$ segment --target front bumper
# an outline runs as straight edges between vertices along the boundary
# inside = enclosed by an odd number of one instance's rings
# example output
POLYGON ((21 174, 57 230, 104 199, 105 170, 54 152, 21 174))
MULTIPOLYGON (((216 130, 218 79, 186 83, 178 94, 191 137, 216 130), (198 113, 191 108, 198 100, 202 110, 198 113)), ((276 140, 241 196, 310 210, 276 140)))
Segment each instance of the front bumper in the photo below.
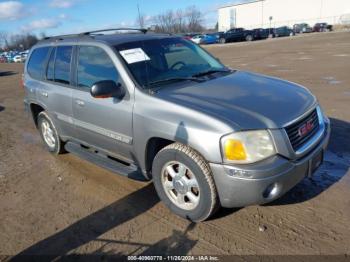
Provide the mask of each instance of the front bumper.
POLYGON ((311 152, 296 161, 292 161, 277 155, 260 163, 243 166, 233 166, 210 163, 210 165, 218 192, 220 201, 222 206, 230 208, 235 207, 240 207, 257 204, 261 204, 273 201, 283 195, 311 173, 311 160, 313 159, 325 150, 328 144, 330 135, 330 126, 329 122, 326 126, 322 140, 314 148, 311 152))

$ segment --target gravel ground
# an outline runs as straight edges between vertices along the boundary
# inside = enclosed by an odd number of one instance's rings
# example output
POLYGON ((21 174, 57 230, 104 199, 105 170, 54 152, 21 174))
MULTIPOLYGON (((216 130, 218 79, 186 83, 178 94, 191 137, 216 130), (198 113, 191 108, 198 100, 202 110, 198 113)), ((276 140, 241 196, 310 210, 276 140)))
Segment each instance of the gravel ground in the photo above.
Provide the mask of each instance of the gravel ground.
POLYGON ((240 70, 248 70, 283 78, 306 86, 316 95, 332 122, 332 134, 329 149, 326 153, 324 165, 320 168, 312 180, 306 179, 279 200, 263 206, 252 206, 239 209, 223 209, 212 219, 203 223, 193 224, 172 214, 159 200, 151 183, 137 182, 118 176, 69 154, 56 157, 46 152, 31 119, 25 115, 22 101, 24 93, 20 83, 23 66, 19 64, 0 64, 0 255, 33 254, 50 254, 55 256, 67 254, 107 254, 122 255, 173 254, 178 255, 191 254, 196 255, 211 254, 220 255, 237 254, 241 255, 314 254, 350 254, 350 171, 350 32, 316 34, 255 42, 208 46, 207 49, 227 65, 240 70))

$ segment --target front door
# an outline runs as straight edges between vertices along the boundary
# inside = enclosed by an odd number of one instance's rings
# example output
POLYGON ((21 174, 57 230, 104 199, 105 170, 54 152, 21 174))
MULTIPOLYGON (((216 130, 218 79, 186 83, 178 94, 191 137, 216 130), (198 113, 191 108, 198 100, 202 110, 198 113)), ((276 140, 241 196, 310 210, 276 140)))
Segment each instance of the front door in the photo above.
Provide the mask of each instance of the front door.
POLYGON ((88 144, 110 152, 114 155, 119 156, 127 160, 132 160, 132 123, 133 95, 132 97, 126 89, 126 94, 122 99, 110 98, 95 98, 91 96, 90 91, 91 86, 95 83, 104 80, 112 80, 126 88, 109 54, 102 47, 82 45, 77 48, 77 52, 76 89, 73 90, 73 114, 76 131, 76 138, 88 144))

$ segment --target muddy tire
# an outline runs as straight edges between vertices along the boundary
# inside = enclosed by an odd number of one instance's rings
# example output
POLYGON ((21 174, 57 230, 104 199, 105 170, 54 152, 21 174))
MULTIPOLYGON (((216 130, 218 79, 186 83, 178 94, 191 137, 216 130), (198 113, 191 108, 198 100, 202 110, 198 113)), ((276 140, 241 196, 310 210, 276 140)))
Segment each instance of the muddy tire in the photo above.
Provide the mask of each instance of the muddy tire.
POLYGON ((153 181, 157 192, 160 198, 168 208, 176 214, 192 221, 197 222, 205 220, 215 213, 219 207, 219 201, 211 170, 206 160, 197 152, 188 146, 178 143, 173 143, 162 149, 156 156, 153 162, 152 169, 153 181))
POLYGON ((38 118, 38 129, 41 137, 47 150, 52 153, 57 155, 65 152, 64 148, 64 144, 61 140, 59 136, 56 128, 53 123, 51 119, 45 111, 39 113, 38 118))

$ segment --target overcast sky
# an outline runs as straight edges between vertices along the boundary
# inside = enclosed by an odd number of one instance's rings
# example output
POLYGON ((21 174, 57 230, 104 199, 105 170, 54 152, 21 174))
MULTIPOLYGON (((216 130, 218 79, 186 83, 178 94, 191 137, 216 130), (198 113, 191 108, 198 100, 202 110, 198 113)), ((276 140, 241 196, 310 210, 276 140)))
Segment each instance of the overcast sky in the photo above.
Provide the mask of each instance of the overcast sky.
POLYGON ((203 12, 206 26, 213 27, 217 20, 217 7, 231 3, 243 2, 248 0, 146 0, 121 0, 43 0, 0 1, 0 31, 4 30, 13 34, 27 32, 38 34, 44 32, 48 35, 71 33, 103 28, 114 27, 134 27, 137 15, 137 4, 139 4, 141 13, 148 17, 155 15, 170 9, 183 9, 194 4, 203 12))

